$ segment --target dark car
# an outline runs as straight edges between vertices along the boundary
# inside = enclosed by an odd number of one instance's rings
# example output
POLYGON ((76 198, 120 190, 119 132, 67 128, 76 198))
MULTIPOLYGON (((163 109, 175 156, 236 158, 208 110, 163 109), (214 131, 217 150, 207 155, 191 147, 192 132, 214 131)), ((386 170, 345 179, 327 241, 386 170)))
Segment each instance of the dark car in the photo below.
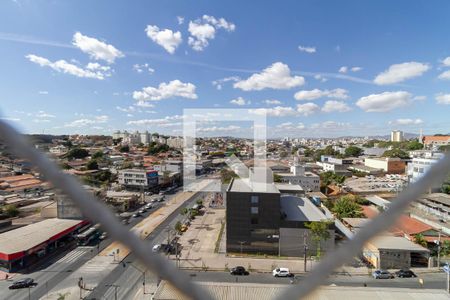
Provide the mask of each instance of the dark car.
POLYGON ((37 285, 32 278, 25 278, 23 279, 22 279, 13 283, 13 284, 9 286, 9 289, 16 289, 32 287, 36 285, 37 285))
POLYGON ((230 270, 230 274, 233 275, 249 275, 249 272, 247 271, 246 270, 243 266, 237 266, 235 267, 230 270))
POLYGON ((396 272, 395 271, 395 275, 400 278, 404 278, 417 277, 417 275, 412 271, 408 269, 402 269, 396 272))

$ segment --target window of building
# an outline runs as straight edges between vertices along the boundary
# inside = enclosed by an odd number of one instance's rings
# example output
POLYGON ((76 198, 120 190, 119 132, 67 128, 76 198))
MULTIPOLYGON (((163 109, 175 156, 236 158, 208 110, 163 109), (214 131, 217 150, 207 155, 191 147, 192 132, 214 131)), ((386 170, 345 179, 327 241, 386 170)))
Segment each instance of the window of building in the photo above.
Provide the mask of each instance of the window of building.
POLYGON ((257 196, 251 196, 251 204, 258 204, 259 202, 259 197, 257 196))
POLYGON ((251 214, 258 214, 259 212, 259 208, 257 207, 251 207, 251 214))
POLYGON ((258 218, 256 216, 252 216, 254 217, 251 217, 251 224, 253 225, 258 224, 258 218))

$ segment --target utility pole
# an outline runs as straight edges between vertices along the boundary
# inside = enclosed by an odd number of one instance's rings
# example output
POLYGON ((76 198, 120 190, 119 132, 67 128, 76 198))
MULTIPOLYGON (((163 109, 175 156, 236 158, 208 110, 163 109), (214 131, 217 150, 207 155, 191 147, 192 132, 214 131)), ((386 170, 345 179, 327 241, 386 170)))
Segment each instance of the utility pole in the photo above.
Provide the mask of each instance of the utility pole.
POLYGON ((247 241, 240 241, 237 243, 240 243, 240 251, 241 257, 243 254, 243 244, 247 243, 245 242, 247 241))
POLYGON ((307 270, 307 252, 308 248, 307 243, 307 232, 305 231, 303 235, 304 249, 304 271, 306 274, 307 270))
POLYGON ((441 243, 441 233, 439 230, 438 235, 438 251, 437 255, 438 269, 440 268, 440 259, 441 243))

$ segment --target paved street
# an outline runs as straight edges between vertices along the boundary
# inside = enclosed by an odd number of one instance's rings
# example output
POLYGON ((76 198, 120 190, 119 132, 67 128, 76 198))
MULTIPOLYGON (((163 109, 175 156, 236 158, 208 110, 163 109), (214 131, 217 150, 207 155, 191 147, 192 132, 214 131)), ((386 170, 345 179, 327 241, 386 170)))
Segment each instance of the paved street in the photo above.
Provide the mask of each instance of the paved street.
MULTIPOLYGON (((12 282, 24 278, 32 278, 39 284, 30 290, 30 299, 38 299, 44 296, 52 289, 87 262, 100 251, 104 249, 112 243, 112 240, 107 239, 100 242, 98 250, 96 246, 78 247, 66 253, 62 253, 54 258, 47 259, 46 261, 42 262, 40 266, 35 268, 35 270, 27 274, 17 274, 12 280, 4 281, 0 281, 0 300, 13 299, 29 299, 29 293, 28 289, 16 290, 9 290, 8 287, 12 282)), ((157 203, 155 207, 144 214, 143 216, 146 217, 165 203, 157 203)), ((136 219, 131 219, 130 224, 126 225, 130 228, 136 225, 143 218, 138 218, 136 219)), ((174 195, 168 195, 166 199, 170 200, 174 195)))
MULTIPOLYGON (((366 275, 359 275, 355 276, 347 275, 331 275, 324 285, 350 286, 361 287, 366 283, 368 287, 385 287, 408 288, 422 288, 419 282, 419 278, 423 279, 424 284, 423 288, 432 289, 445 289, 446 285, 445 283, 446 275, 442 273, 430 273, 422 274, 416 278, 375 279, 366 275)), ((291 284, 291 278, 276 278, 267 273, 252 273, 248 276, 235 276, 231 275, 227 272, 188 272, 190 275, 193 281, 229 282, 279 284, 291 284)), ((301 281, 306 275, 296 275, 294 280, 301 281)))
MULTIPOLYGON (((130 295, 137 287, 138 289, 142 287, 142 273, 134 267, 129 265, 134 265, 142 270, 133 253, 132 253, 123 260, 124 264, 120 264, 107 276, 99 283, 97 287, 86 299, 111 299, 105 296, 115 294, 114 293, 114 288, 106 286, 113 284, 119 286, 118 291, 119 300, 121 296, 130 295)), ((186 206, 191 205, 198 199, 204 197, 204 193, 198 193, 182 206, 176 210, 159 226, 146 238, 153 244, 159 244, 167 242, 167 233, 166 229, 175 225, 175 223, 184 218, 180 213, 181 209, 186 206)), ((157 277, 146 271, 146 287, 149 290, 153 289, 157 281, 157 277)))

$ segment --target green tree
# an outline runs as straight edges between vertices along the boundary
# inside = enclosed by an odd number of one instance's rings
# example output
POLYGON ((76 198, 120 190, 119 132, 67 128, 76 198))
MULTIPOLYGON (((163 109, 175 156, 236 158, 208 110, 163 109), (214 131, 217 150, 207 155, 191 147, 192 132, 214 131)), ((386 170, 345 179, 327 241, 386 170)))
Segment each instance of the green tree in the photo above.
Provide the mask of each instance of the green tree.
POLYGON ((98 159, 103 158, 104 154, 102 151, 98 151, 96 152, 92 155, 92 159, 98 159))
POLYGON ((188 208, 185 207, 181 209, 180 214, 184 216, 187 215, 189 211, 188 208))
POLYGON ((331 222, 325 221, 321 221, 317 222, 313 222, 305 223, 305 226, 309 229, 310 229, 312 236, 312 240, 316 243, 317 247, 317 257, 321 257, 321 242, 324 241, 328 240, 330 237, 330 232, 328 231, 329 227, 331 224, 331 222))
POLYGON ((424 145, 417 140, 412 140, 411 142, 410 140, 406 146, 406 150, 410 150, 410 151, 414 150, 418 150, 423 149, 423 147, 424 145))
POLYGON ((360 205, 356 203, 352 196, 342 196, 335 202, 332 211, 336 216, 338 219, 349 218, 363 217, 362 209, 360 205))
POLYGON ((19 211, 17 207, 15 205, 9 204, 11 205, 6 205, 3 209, 4 213, 9 217, 15 217, 19 215, 19 211))
POLYGON ((198 199, 196 202, 197 205, 202 206, 203 206, 203 200, 202 199, 198 199))
POLYGON ((358 157, 363 154, 363 150, 360 148, 356 146, 350 146, 345 149, 345 156, 350 157, 358 157))
POLYGON ((220 173, 221 177, 221 182, 225 184, 230 182, 232 178, 238 177, 237 176, 237 174, 231 170, 227 169, 221 169, 220 173))
POLYGON ((282 178, 281 176, 275 173, 273 175, 273 181, 277 183, 280 183, 282 178))
POLYGON ((96 170, 98 169, 98 165, 97 160, 93 159, 92 159, 90 160, 89 160, 87 164, 86 165, 86 166, 88 170, 96 170))
POLYGON ((441 247, 441 254, 445 256, 446 256, 450 254, 450 241, 446 240, 442 242, 441 247))
POLYGON ((130 149, 129 145, 124 145, 120 147, 119 150, 119 151, 123 153, 127 153, 131 150, 130 149))
POLYGON ((409 158, 409 154, 404 151, 400 149, 396 148, 393 148, 395 149, 385 151, 382 156, 384 157, 397 158, 405 159, 409 158))
POLYGON ((446 194, 450 194, 450 185, 448 184, 443 184, 441 188, 441 192, 446 194))
POLYGON ((422 234, 418 234, 414 235, 414 242, 417 244, 421 245, 421 246, 426 248, 427 246, 427 242, 422 234))
POLYGON ((175 225, 174 227, 176 231, 180 234, 182 231, 181 232, 182 224, 179 220, 175 225))
POLYGON ((81 159, 86 157, 89 156, 89 152, 85 149, 81 148, 72 148, 66 155, 66 157, 70 159, 81 159))

